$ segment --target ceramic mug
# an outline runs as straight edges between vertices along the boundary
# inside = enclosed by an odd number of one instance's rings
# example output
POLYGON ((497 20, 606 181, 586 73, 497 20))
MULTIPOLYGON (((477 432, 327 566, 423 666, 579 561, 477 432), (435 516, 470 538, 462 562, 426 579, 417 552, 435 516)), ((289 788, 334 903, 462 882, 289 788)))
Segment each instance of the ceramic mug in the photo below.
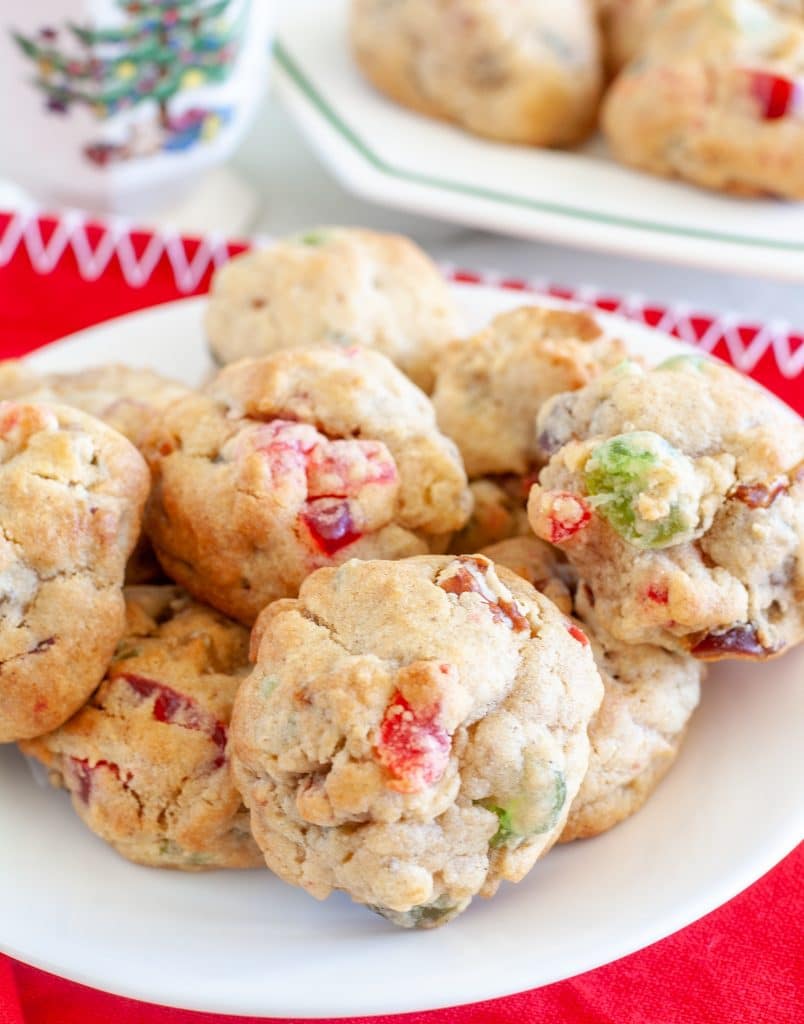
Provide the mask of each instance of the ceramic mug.
POLYGON ((273 0, 3 0, 0 21, 0 171, 43 202, 108 212, 145 213, 179 200, 202 171, 226 158, 242 136, 263 93, 267 65, 273 0))

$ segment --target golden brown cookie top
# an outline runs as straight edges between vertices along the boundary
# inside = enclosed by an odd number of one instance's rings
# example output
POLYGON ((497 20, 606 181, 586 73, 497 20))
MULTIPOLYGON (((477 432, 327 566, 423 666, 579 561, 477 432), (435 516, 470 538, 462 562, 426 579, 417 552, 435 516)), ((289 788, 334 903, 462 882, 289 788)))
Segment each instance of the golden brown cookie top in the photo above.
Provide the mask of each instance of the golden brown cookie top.
POLYGON ((525 474, 540 461, 535 421, 541 407, 552 395, 580 388, 606 369, 613 367, 627 356, 623 342, 608 335, 593 317, 585 313, 529 306, 498 315, 487 328, 470 338, 453 342, 440 356, 433 399, 440 428, 457 443, 470 478, 491 474, 525 474))
POLYGON ((176 586, 126 588, 127 627, 103 682, 83 709, 58 730, 23 745, 26 752, 42 760, 73 796, 75 808, 88 825, 125 855, 136 862, 188 869, 259 864, 261 859, 250 838, 240 801, 229 776, 227 738, 232 705, 239 683, 247 671, 248 633, 243 627, 192 600, 176 586))
POLYGON ((0 363, 0 399, 21 398, 28 402, 57 404, 75 407, 105 422, 138 446, 151 416, 187 393, 186 387, 151 370, 118 364, 112 364, 85 369, 74 373, 37 374, 23 360, 7 360, 0 363))
POLYGON ((460 331, 460 319, 447 285, 435 265, 415 243, 401 236, 341 227, 323 227, 284 239, 267 248, 239 255, 215 273, 205 320, 213 355, 224 364, 246 357, 260 357, 279 349, 326 344, 374 348, 392 360, 419 385, 429 390, 432 384, 432 362, 439 349, 460 331))

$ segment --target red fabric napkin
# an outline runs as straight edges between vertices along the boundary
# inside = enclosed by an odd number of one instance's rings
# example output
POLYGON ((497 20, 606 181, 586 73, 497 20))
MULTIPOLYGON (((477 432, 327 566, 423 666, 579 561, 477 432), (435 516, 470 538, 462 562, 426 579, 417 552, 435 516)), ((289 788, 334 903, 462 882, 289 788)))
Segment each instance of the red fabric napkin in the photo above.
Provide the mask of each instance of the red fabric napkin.
MULTIPOLYGON (((622 960, 567 981, 503 999, 446 1010, 390 1017, 362 1018, 363 1024, 390 1022, 397 1024, 569 1024, 802 1024, 804 1012, 804 848, 800 847, 757 883, 723 907, 675 935, 622 960)), ((0 214, 0 358, 23 354, 60 336, 123 313, 207 290, 213 268, 247 245, 211 239, 190 240, 132 231, 121 224, 88 224, 78 215, 57 219, 0 214)), ((525 292, 542 290, 659 326, 735 364, 775 391, 801 413, 804 409, 804 338, 780 325, 775 329, 650 305, 638 305, 600 293, 577 294, 528 282, 453 271, 451 278, 468 283, 492 283, 525 292)), ((0 955, 0 1024, 224 1024, 238 1019, 247 1024, 257 1018, 234 1018, 169 1009, 111 996, 55 977, 0 955)), ((0 944, 9 941, 0 911, 0 944)))

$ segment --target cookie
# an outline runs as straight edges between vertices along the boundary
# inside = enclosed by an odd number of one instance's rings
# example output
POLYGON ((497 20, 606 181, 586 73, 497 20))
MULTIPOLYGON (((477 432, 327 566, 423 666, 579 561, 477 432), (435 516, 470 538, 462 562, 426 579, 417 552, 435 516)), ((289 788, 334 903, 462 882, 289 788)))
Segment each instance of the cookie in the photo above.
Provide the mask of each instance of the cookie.
POLYGON ((316 572, 302 584, 298 599, 275 602, 260 615, 252 640, 255 669, 237 693, 231 731, 234 775, 250 811, 253 833, 272 871, 320 899, 339 889, 402 927, 435 927, 458 915, 477 894, 492 896, 502 880, 519 881, 559 836, 588 763, 587 725, 601 701, 602 687, 586 640, 573 637, 562 614, 526 582, 480 556, 428 556, 395 562, 355 560, 316 572))
POLYGON ((69 407, 2 402, 0 406, 0 711, 0 743, 29 738, 57 727, 79 708, 99 682, 124 628, 123 576, 127 559, 136 542, 149 482, 148 470, 138 452, 125 438, 92 417, 69 407))
POLYGON ((628 643, 651 643, 707 660, 738 657, 764 659, 792 647, 804 637, 804 422, 772 395, 720 362, 696 356, 677 356, 648 371, 627 363, 577 392, 555 397, 539 416, 540 441, 552 457, 529 496, 529 518, 537 536, 559 545, 593 594, 597 615, 616 639, 628 643))
POLYGON ((598 835, 634 814, 643 805, 675 761, 692 715, 700 700, 700 684, 705 666, 700 661, 650 645, 628 645, 615 641, 600 623, 589 600, 589 590, 581 583, 574 603, 567 581, 566 568, 556 550, 538 539, 520 537, 489 547, 483 552, 497 564, 508 567, 532 583, 567 614, 574 612, 589 641, 604 687, 604 700, 589 726, 590 751, 589 766, 559 841, 564 842, 598 835))
POLYGON ((295 595, 301 582, 314 569, 353 558, 396 558, 444 548, 448 534, 466 524, 471 500, 460 458, 453 444, 438 432, 431 403, 388 359, 370 349, 285 349, 259 360, 245 360, 225 368, 203 391, 171 406, 157 422, 145 448, 155 479, 146 517, 148 533, 166 573, 200 599, 249 625, 271 600, 295 595))
POLYGON ((447 347, 439 359, 433 401, 440 429, 457 443, 470 479, 493 474, 526 475, 540 459, 535 426, 536 416, 543 403, 554 394, 579 388, 626 357, 624 343, 607 335, 594 318, 582 312, 527 306, 497 316, 487 328, 467 340, 456 341, 447 347))
POLYGON ((248 816, 230 776, 227 727, 235 694, 248 669, 248 632, 241 626, 192 600, 177 587, 131 587, 126 590, 127 626, 104 680, 85 706, 58 730, 21 744, 23 751, 46 765, 53 783, 69 790, 74 808, 86 825, 128 859, 144 865, 192 870, 251 867, 263 862, 249 831, 248 816))
POLYGON ((610 75, 614 75, 636 56, 643 45, 657 13, 667 8, 669 0, 598 0, 601 27, 606 68, 610 75))
POLYGON ((744 195, 772 195, 794 199, 804 199, 804 120, 801 116, 800 83, 804 70, 804 21, 799 17, 781 13, 759 0, 674 0, 655 22, 636 58, 626 66, 609 91, 603 107, 602 124, 614 157, 627 164, 661 176, 676 177, 708 188, 744 195))
POLYGON ((449 3, 435 3, 430 0, 351 0, 351 42, 355 60, 368 81, 394 101, 422 113, 456 123, 472 133, 498 140, 541 146, 568 146, 583 140, 594 128, 602 81, 598 31, 591 1, 575 0, 546 4, 530 0, 453 0, 449 3))
POLYGON ((205 323, 211 350, 218 363, 227 364, 245 357, 261 357, 280 349, 325 344, 371 347, 384 354, 426 391, 432 387, 433 361, 441 347, 460 333, 460 318, 448 287, 439 270, 419 247, 403 236, 336 227, 318 229, 282 240, 271 247, 237 256, 214 274, 205 323))
POLYGON ((69 373, 38 374, 22 360, 0 361, 0 399, 23 399, 29 402, 58 404, 73 406, 105 422, 138 446, 151 417, 172 402, 184 396, 188 389, 179 383, 148 369, 112 364, 69 373))
POLYGON ((469 483, 469 487, 473 501, 472 512, 466 526, 452 537, 449 546, 449 551, 456 554, 473 553, 490 544, 510 538, 531 533, 526 507, 528 494, 534 478, 510 476, 482 477, 469 483))

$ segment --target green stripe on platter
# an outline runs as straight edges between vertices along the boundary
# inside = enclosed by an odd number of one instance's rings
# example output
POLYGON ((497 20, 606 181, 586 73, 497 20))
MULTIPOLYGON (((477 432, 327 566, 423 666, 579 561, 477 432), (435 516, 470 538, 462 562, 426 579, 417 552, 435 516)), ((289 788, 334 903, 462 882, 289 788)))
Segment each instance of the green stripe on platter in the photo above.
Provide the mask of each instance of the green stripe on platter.
POLYGON ((290 55, 283 44, 277 40, 274 49, 275 58, 283 70, 329 124, 373 167, 386 175, 410 182, 485 200, 598 223, 675 236, 754 247, 764 247, 790 252, 804 252, 804 242, 791 242, 779 239, 755 237, 668 225, 660 223, 604 214, 592 210, 542 201, 415 172, 393 166, 376 154, 370 147, 340 116, 324 98, 290 55))

